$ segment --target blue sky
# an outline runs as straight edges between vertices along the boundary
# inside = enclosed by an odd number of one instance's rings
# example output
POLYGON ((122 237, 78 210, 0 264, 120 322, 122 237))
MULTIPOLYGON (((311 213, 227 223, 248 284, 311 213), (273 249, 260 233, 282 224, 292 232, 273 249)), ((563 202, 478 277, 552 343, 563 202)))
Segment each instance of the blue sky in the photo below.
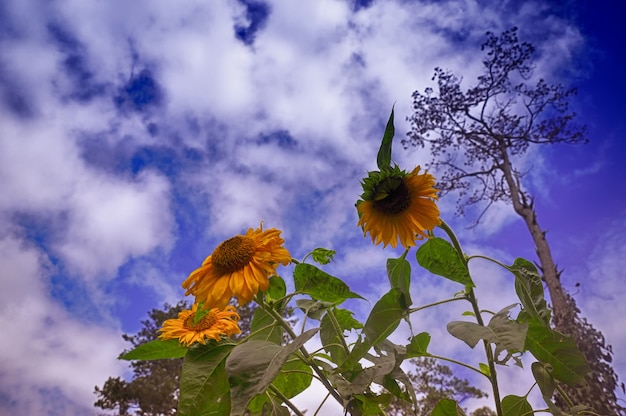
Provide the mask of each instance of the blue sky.
MULTIPOLYGON (((184 297, 180 283, 220 241, 261 223, 282 229, 287 247, 296 258, 319 246, 338 250, 337 260, 328 270, 347 280, 355 291, 373 301, 386 290, 384 260, 401 252, 372 246, 356 226, 355 200, 360 193, 359 179, 372 169, 390 107, 395 103, 397 139, 408 130, 412 91, 430 86, 434 66, 450 69, 471 84, 480 71, 479 47, 486 31, 498 32, 518 25, 521 38, 537 46, 536 76, 578 87, 579 93, 571 103, 589 129, 590 144, 538 149, 519 162, 530 169, 528 184, 559 267, 564 268, 563 285, 574 293, 584 315, 603 332, 615 350, 614 365, 621 377, 626 376, 626 359, 619 346, 626 344, 626 332, 617 317, 625 315, 623 271, 626 267, 625 104, 624 56, 618 42, 623 36, 618 10, 585 1, 550 2, 452 1, 240 1, 174 3, 166 1, 110 2, 10 0, 0 4, 0 302, 0 414, 93 414, 93 388, 110 376, 125 375, 126 364, 114 359, 127 346, 119 335, 138 330, 148 310, 184 297)), ((523 224, 508 206, 494 206, 480 226, 467 230, 474 217, 454 218, 454 197, 440 201, 444 217, 456 227, 469 253, 492 255, 510 263, 518 255, 534 260, 534 250, 523 224)), ((507 276, 487 265, 475 264, 473 271, 484 288, 479 294, 486 306, 508 306, 507 276)), ((466 349, 440 329, 460 312, 439 310, 415 318, 416 330, 430 330, 446 352, 459 355, 466 349)), ((414 300, 421 303, 448 297, 459 288, 415 271, 414 300)), ((394 148, 394 161, 407 168, 430 160, 425 151, 398 146, 394 148)), ((513 371, 502 375, 513 391, 521 373, 513 371)), ((303 407, 316 397, 313 393, 299 399, 303 407)), ((370 306, 354 304, 362 318, 370 306)))

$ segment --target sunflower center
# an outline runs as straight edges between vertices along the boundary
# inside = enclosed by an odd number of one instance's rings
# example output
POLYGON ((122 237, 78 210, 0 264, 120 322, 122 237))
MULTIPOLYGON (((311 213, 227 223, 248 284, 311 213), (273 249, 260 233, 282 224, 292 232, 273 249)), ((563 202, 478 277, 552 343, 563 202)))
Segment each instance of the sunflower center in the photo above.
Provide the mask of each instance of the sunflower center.
POLYGON ((228 274, 240 270, 250 263, 253 257, 255 249, 254 240, 246 236, 235 236, 221 243, 214 251, 211 257, 213 265, 220 274, 228 274))
POLYGON ((386 215, 396 215, 401 213, 408 209, 411 203, 411 195, 404 181, 403 181, 383 199, 373 202, 374 208, 386 215))
POLYGON ((194 323, 195 314, 191 314, 190 316, 186 318, 183 324, 184 328, 191 331, 201 331, 206 330, 212 328, 216 324, 217 320, 217 315, 215 310, 211 310, 202 318, 198 322, 194 323))

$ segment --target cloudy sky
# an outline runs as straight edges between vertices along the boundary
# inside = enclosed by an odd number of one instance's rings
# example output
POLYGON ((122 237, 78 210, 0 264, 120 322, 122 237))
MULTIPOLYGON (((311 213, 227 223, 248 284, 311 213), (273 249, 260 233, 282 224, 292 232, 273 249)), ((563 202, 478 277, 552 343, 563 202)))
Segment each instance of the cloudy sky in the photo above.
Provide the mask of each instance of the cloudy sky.
MULTIPOLYGON (((384 260, 401 252, 372 246, 356 226, 355 201, 360 192, 359 179, 375 166, 375 157, 391 106, 395 103, 398 136, 409 130, 412 92, 430 86, 434 66, 453 70, 471 84, 479 73, 484 32, 519 27, 520 38, 536 44, 537 75, 580 89, 572 104, 589 130, 590 144, 537 149, 524 161, 530 172, 527 186, 536 197, 538 214, 563 273, 563 283, 592 323, 602 330, 615 351, 614 367, 626 378, 626 330, 617 317, 626 315, 624 272, 626 268, 626 149, 624 57, 618 46, 618 11, 586 0, 550 1, 451 0, 447 1, 314 0, 160 1, 11 0, 0 2, 0 325, 0 414, 94 415, 93 388, 112 376, 125 374, 127 364, 114 359, 126 346, 120 334, 137 331, 148 310, 183 299, 182 280, 224 239, 260 224, 281 229, 290 253, 298 259, 319 245, 339 252, 329 271, 346 279, 355 291, 374 301, 386 290, 384 260)), ((476 217, 454 218, 454 197, 441 201, 443 216, 457 228, 468 252, 495 256, 510 264, 518 255, 534 260, 533 245, 523 225, 508 206, 495 206, 478 227, 466 229, 476 217)), ((511 280, 489 265, 476 263, 474 269, 485 305, 501 306, 511 280)), ((426 313, 414 321, 416 331, 431 330, 446 352, 455 353, 466 347, 441 331, 448 319, 458 319, 456 310, 445 316, 426 313)), ((423 273, 412 283, 417 304, 449 297, 459 289, 423 273)), ((394 161, 407 168, 430 160, 424 150, 398 146, 394 148, 394 161)), ((355 305, 362 318, 370 305, 355 305)), ((502 376, 515 380, 519 372, 502 376)))

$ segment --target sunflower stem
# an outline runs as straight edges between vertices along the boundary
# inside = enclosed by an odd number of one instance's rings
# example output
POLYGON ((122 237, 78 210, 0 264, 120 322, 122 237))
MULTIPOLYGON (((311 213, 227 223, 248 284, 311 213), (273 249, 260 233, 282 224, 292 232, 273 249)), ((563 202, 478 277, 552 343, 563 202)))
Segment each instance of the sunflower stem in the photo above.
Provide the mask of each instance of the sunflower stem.
POLYGON ((297 409, 285 395, 272 385, 270 383, 269 389, 278 397, 298 416, 304 416, 304 414, 297 409))
MULTIPOLYGON (((497 372, 495 365, 495 360, 492 348, 487 340, 483 340, 483 342, 490 372, 489 377, 492 387, 497 416, 502 416, 503 412, 498 385, 497 372)), ((447 223, 443 219, 439 226, 449 237, 461 260, 469 273, 468 260, 463 251, 456 235, 447 223)), ((476 320, 479 325, 485 326, 480 310, 477 299, 472 286, 466 286, 466 298, 471 303, 476 320)))
POLYGON ((463 295, 465 296, 456 297, 443 300, 425 305, 410 309, 409 309, 408 313, 413 313, 434 306, 460 300, 468 300, 467 296, 463 295))
POLYGON ((484 373, 479 369, 465 363, 449 358, 432 354, 428 354, 426 357, 440 360, 452 363, 466 368, 478 373, 483 376, 488 378, 489 380, 489 376, 484 373))
MULTIPOLYGON (((330 382, 322 370, 315 364, 310 355, 303 345, 299 349, 302 354, 306 364, 310 366, 317 375, 324 386, 340 405, 344 406, 343 400, 337 391, 332 386, 330 382)), ((256 298, 256 302, 282 326, 292 339, 298 337, 288 323, 272 308, 264 302, 263 296, 257 294, 256 298)))
POLYGON ((468 261, 475 258, 479 258, 490 261, 504 268, 509 271, 511 271, 511 268, 508 266, 492 258, 486 256, 480 255, 473 255, 467 257, 467 261, 470 262, 468 261))
POLYGON ((340 341, 343 348, 347 357, 350 353, 350 351, 343 335, 343 331, 340 327, 338 322, 332 310, 330 308, 327 312, 327 313, 332 324, 336 332, 339 336, 340 341))

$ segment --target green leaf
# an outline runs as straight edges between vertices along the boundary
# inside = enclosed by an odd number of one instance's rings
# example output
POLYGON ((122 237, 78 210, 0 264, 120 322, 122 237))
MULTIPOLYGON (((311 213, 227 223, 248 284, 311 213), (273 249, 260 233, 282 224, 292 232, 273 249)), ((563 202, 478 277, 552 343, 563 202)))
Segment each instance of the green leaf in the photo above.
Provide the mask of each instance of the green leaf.
POLYGON ((508 314, 509 310, 516 305, 514 304, 503 309, 494 315, 487 326, 482 326, 475 323, 462 321, 454 321, 449 323, 447 327, 449 333, 457 338, 462 340, 473 349, 480 339, 496 345, 496 358, 505 350, 509 352, 504 361, 497 362, 503 364, 507 361, 511 354, 524 351, 525 342, 528 325, 519 323, 508 318, 508 314))
POLYGON ((313 377, 312 374, 313 369, 298 358, 292 356, 288 361, 284 363, 278 375, 272 383, 282 394, 288 398, 292 398, 307 389, 310 385, 313 377))
MULTIPOLYGON (((505 350, 510 353, 523 352, 524 348, 528 324, 524 323, 519 323, 509 318, 508 314, 510 310, 518 304, 514 304, 504 308, 493 316, 487 326, 495 333, 495 342, 496 346, 495 355, 497 359, 501 352, 505 350)), ((504 362, 497 362, 503 365, 504 362)))
POLYGON ((343 333, 338 333, 328 314, 322 318, 320 326, 320 340, 325 351, 330 355, 334 362, 339 364, 346 360, 347 354, 342 345, 341 338, 344 337, 343 333))
POLYGON ((416 252, 416 257, 419 264, 424 268, 435 274, 439 275, 458 283, 471 287, 475 286, 470 276, 468 269, 453 246, 447 241, 441 238, 432 238, 421 245, 416 252))
POLYGON ((550 311, 544 296, 544 290, 541 278, 534 264, 522 258, 517 258, 513 264, 509 269, 515 276, 515 289, 524 309, 523 317, 525 313, 541 322, 548 327, 550 323, 550 311))
POLYGON ((525 397, 517 396, 513 395, 509 395, 503 398, 502 403, 503 416, 531 416, 533 411, 531 406, 525 397))
POLYGON ((411 270, 410 263, 403 257, 395 259, 391 258, 387 260, 387 271, 390 284, 392 288, 398 288, 403 294, 405 306, 407 309, 413 303, 410 294, 410 284, 411 270))
POLYGON ((447 331, 453 336, 465 342, 470 348, 474 348, 481 339, 487 340, 488 342, 493 343, 496 339, 495 334, 488 328, 472 322, 460 321, 453 321, 447 324, 447 331))
POLYGON ((411 397, 406 391, 402 390, 397 381, 394 377, 388 375, 384 377, 382 385, 384 388, 396 397, 401 399, 407 402, 411 403, 411 397))
POLYGON ((233 344, 218 344, 216 345, 196 345, 190 349, 184 359, 180 385, 180 397, 178 411, 178 416, 230 416, 230 389, 227 375, 225 369, 225 361, 233 349, 233 344))
POLYGON ((136 348, 126 353, 119 356, 118 359, 129 360, 146 360, 169 359, 180 358, 184 357, 188 349, 183 345, 179 343, 178 339, 173 339, 167 340, 157 339, 150 342, 140 345, 136 348))
POLYGON ((388 292, 374 305, 364 326, 362 332, 365 336, 364 340, 360 338, 354 344, 348 357, 342 365, 342 369, 346 370, 351 369, 358 368, 358 361, 363 358, 371 347, 383 341, 396 329, 406 312, 402 304, 402 294, 397 288, 393 288, 388 292))
POLYGON ((532 372, 535 379, 539 387, 543 397, 551 398, 553 395, 556 388, 556 384, 552 376, 543 364, 539 362, 533 362, 531 366, 532 372))
POLYGON ((392 398, 388 395, 382 395, 376 396, 370 393, 368 394, 355 394, 348 406, 348 410, 351 415, 368 416, 385 416, 385 413, 382 411, 381 406, 387 406, 392 398))
POLYGON ((337 305, 343 302, 348 298, 363 298, 359 295, 350 291, 350 287, 341 280, 326 273, 313 265, 304 263, 300 263, 296 265, 294 272, 294 281, 296 290, 309 295, 314 299, 322 301, 330 302, 337 305))
POLYGON ((353 312, 345 309, 337 308, 333 308, 322 318, 320 328, 320 339, 325 350, 331 356, 335 363, 340 364, 346 359, 347 355, 345 350, 342 345, 342 338, 344 338, 344 331, 349 331, 353 329, 358 329, 364 327, 361 323, 352 317, 353 312), (339 327, 339 333, 332 323, 330 314, 333 314, 339 327))
POLYGON ((465 416, 465 414, 456 401, 449 399, 445 398, 440 400, 432 411, 430 416, 465 416))
POLYGON ((286 285, 284 280, 280 276, 274 275, 269 278, 270 284, 266 294, 269 300, 275 300, 280 299, 284 297, 286 293, 286 285))
POLYGON ((273 316, 260 307, 257 307, 254 312, 250 328, 251 336, 247 339, 256 341, 260 340, 269 341, 281 345, 283 338, 283 329, 276 321, 273 316))
POLYGON ((402 293, 398 288, 393 288, 384 295, 373 307, 363 329, 367 341, 370 346, 375 345, 388 337, 398 326, 400 321, 405 314, 405 309, 402 303, 402 293))
POLYGON ((353 318, 354 312, 345 309, 339 308, 334 308, 332 312, 336 318, 340 328, 345 331, 349 331, 353 329, 358 329, 363 328, 363 324, 357 320, 353 318))
POLYGON ((336 251, 323 248, 315 248, 311 253, 313 260, 319 264, 324 265, 330 263, 333 259, 333 258, 336 253, 336 251))
POLYGON ((231 386, 231 401, 232 405, 231 416, 241 416, 245 414, 248 404, 253 397, 264 392, 280 372, 282 367, 294 352, 312 337, 319 330, 315 328, 304 332, 289 344, 283 347, 268 341, 249 341, 235 347, 226 362, 226 369, 231 386))
POLYGON ((360 369, 351 374, 350 383, 339 388, 339 392, 342 396, 346 397, 367 392, 372 383, 381 384, 385 376, 391 374, 396 367, 396 356, 385 356, 377 357, 367 354, 366 358, 374 362, 374 365, 366 368, 360 369))
POLYGON ((395 133, 394 122, 394 106, 392 106, 392 110, 386 126, 385 130, 379 150, 377 157, 377 165, 380 171, 391 165, 391 155, 393 138, 395 133))
POLYGON ((248 409, 253 416, 290 416, 291 414, 288 409, 280 404, 280 402, 271 401, 267 394, 263 394, 257 396, 251 400, 249 404, 248 409))
POLYGON ((328 308, 332 306, 333 304, 329 302, 322 302, 317 300, 307 299, 296 299, 296 306, 300 309, 309 317, 316 320, 320 320, 326 312, 328 308))
POLYGON ((479 368, 481 372, 489 377, 491 376, 491 371, 488 365, 484 363, 479 363, 479 368))
POLYGON ((529 325, 526 340, 525 348, 531 352, 535 358, 542 362, 550 364, 553 368, 552 375, 554 378, 571 386, 584 382, 584 377, 591 370, 585 358, 579 350, 571 337, 564 335, 544 326, 543 323, 532 320, 529 325))
POLYGON ((407 347, 407 354, 406 358, 412 358, 422 356, 428 356, 430 355, 427 351, 431 338, 430 334, 426 332, 422 332, 411 338, 411 342, 407 347))

